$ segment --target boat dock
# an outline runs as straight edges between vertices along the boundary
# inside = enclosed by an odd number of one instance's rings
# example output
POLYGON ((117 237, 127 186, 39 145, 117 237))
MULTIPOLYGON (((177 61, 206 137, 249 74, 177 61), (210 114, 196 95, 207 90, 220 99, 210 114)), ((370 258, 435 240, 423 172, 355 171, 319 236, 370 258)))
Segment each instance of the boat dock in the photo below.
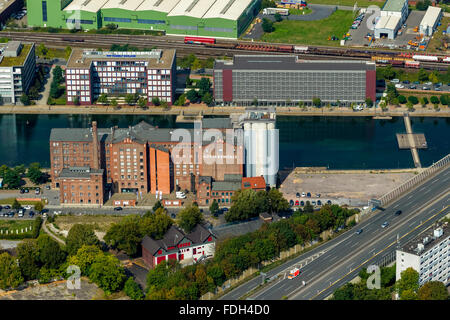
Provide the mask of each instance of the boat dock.
POLYGON ((178 123, 192 123, 196 121, 201 121, 203 118, 203 113, 202 111, 198 112, 190 113, 183 111, 182 110, 178 116, 177 114, 176 121, 178 123))
POLYGON ((402 134, 398 133, 397 136, 396 134, 398 143, 400 149, 410 149, 414 162, 416 168, 422 168, 418 152, 418 149, 427 149, 427 142, 424 133, 413 133, 409 113, 405 113, 403 116, 406 130, 406 133, 402 134))

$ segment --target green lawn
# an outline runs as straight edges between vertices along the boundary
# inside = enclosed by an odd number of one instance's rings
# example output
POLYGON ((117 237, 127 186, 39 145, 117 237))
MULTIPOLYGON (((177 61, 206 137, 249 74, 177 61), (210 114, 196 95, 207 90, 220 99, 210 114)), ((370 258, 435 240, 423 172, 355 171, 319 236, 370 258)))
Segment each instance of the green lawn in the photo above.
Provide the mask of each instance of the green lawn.
POLYGON ((352 6, 352 8, 356 2, 358 7, 367 7, 371 5, 376 5, 380 7, 384 4, 385 0, 310 0, 306 2, 309 4, 318 4, 335 5, 352 6))
POLYGON ((335 36, 341 39, 343 35, 347 33, 354 19, 354 13, 351 11, 338 10, 327 18, 322 20, 312 21, 300 21, 284 20, 278 23, 274 23, 275 31, 271 33, 267 33, 263 35, 262 40, 267 42, 288 43, 294 43, 314 45, 333 45, 338 46, 340 41, 329 41, 327 37, 335 36))
MULTIPOLYGON (((16 198, 14 197, 10 197, 12 198, 8 198, 0 199, 0 205, 12 205, 12 204, 16 198)), ((36 201, 22 201, 19 199, 21 198, 17 199, 20 204, 25 205, 34 205, 38 202, 36 201)), ((30 195, 30 198, 33 198, 33 195, 30 195)))
POLYGON ((298 9, 294 9, 290 8, 289 10, 289 14, 292 15, 306 15, 311 13, 312 11, 311 9, 307 8, 301 9, 303 10, 298 9))

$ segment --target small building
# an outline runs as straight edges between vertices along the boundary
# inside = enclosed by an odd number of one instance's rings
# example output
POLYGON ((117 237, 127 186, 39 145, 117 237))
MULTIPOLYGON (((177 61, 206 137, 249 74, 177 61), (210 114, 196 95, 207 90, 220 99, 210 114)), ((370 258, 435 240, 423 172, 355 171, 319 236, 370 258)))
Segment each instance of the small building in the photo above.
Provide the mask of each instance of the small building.
POLYGON ((252 189, 256 191, 264 191, 266 188, 266 182, 263 176, 259 176, 261 177, 243 177, 242 180, 242 184, 241 189, 252 189))
POLYGON ((400 19, 400 23, 404 23, 406 20, 409 14, 408 0, 387 0, 384 4, 381 10, 380 15, 381 17, 386 16, 392 16, 399 17, 400 19))
POLYGON ((383 6, 381 10, 379 19, 376 24, 374 30, 374 36, 378 39, 384 37, 392 40, 396 38, 397 33, 401 26, 406 20, 408 16, 409 12, 408 5, 408 0, 387 0, 383 6))
POLYGON ((21 95, 28 92, 34 78, 36 65, 35 54, 35 47, 33 43, 28 43, 26 44, 19 41, 9 41, 8 43, 0 45, 0 91, 1 103, 6 104, 15 104, 20 101, 21 95))
POLYGON ((450 229, 447 222, 436 227, 432 227, 428 229, 422 234, 404 245, 402 249, 396 250, 396 280, 398 281, 401 277, 401 272, 410 267, 419 272, 419 287, 427 282, 432 281, 439 281, 445 284, 450 283, 450 261, 449 257, 450 251, 450 229))
POLYGON ((424 35, 427 36, 432 36, 437 27, 438 24, 442 17, 443 13, 442 14, 442 9, 438 7, 429 6, 419 26, 419 33, 424 35))
POLYGON ((70 167, 68 168, 63 168, 56 180, 59 185, 60 191, 60 201, 62 205, 103 205, 104 201, 104 169, 94 169, 87 167, 70 167))
POLYGON ((216 236, 201 224, 197 224, 191 232, 186 234, 180 229, 175 226, 170 227, 162 239, 155 240, 147 235, 142 239, 142 251, 143 259, 147 266, 154 268, 163 261, 174 260, 178 261, 183 264, 190 264, 214 256, 215 248, 216 236))
POLYGON ((272 222, 273 218, 272 215, 266 212, 263 212, 259 214, 260 219, 264 221, 264 222, 268 222, 268 223, 272 222))

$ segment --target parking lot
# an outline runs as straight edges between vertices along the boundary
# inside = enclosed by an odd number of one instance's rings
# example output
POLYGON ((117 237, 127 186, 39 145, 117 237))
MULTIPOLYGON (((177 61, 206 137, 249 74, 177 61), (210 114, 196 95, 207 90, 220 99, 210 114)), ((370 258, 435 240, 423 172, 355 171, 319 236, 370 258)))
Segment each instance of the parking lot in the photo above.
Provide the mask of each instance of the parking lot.
POLYGON ((431 82, 420 83, 419 81, 411 82, 407 80, 403 81, 399 81, 398 79, 393 79, 389 82, 395 85, 397 89, 405 89, 425 91, 424 94, 427 91, 447 92, 450 92, 450 83, 448 84, 438 83, 434 84, 431 82))

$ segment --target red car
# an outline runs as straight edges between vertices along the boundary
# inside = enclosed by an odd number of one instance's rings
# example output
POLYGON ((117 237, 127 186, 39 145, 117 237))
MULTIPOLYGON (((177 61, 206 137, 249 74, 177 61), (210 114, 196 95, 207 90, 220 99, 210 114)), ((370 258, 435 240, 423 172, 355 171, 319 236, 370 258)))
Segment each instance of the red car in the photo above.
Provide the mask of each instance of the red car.
POLYGON ((295 203, 296 206, 299 206, 299 200, 296 200, 295 203))

